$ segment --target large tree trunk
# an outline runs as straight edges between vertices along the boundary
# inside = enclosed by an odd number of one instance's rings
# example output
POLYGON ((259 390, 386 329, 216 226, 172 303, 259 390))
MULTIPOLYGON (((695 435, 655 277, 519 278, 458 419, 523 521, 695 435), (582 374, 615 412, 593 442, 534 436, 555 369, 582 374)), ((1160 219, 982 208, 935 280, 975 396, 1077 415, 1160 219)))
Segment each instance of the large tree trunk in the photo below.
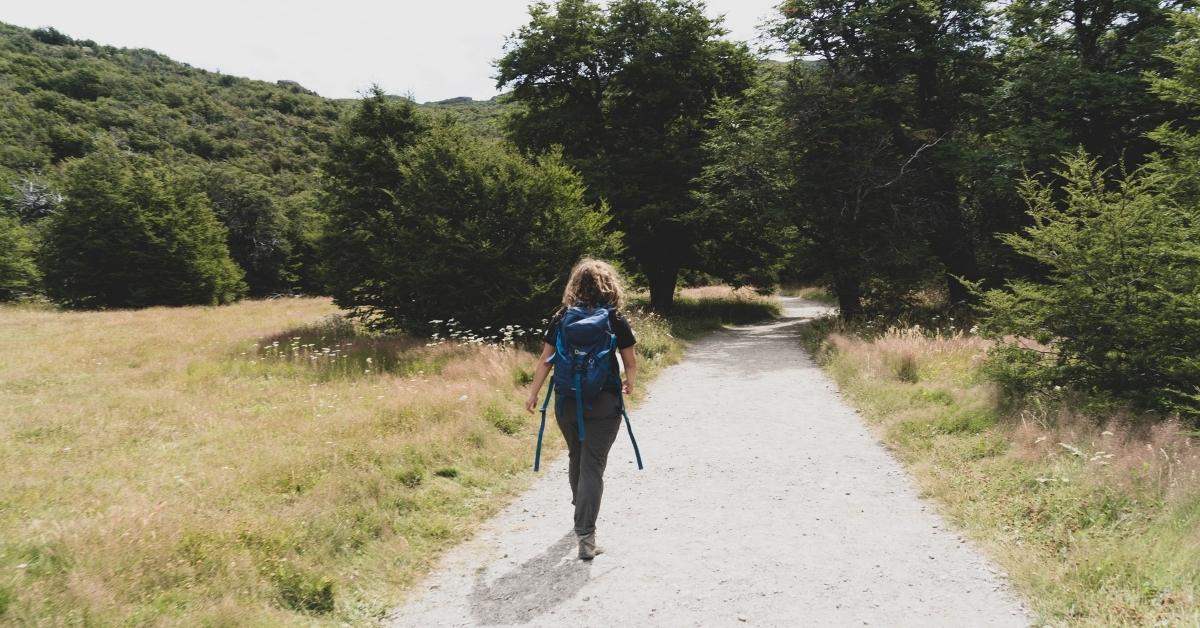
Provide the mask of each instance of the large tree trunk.
POLYGON ((646 272, 650 288, 651 308, 655 313, 668 313, 673 308, 674 293, 678 277, 679 269, 675 266, 648 268, 646 272))
POLYGON ((834 286, 839 305, 840 317, 847 321, 859 318, 862 312, 861 301, 861 288, 859 278, 854 273, 834 273, 834 286))

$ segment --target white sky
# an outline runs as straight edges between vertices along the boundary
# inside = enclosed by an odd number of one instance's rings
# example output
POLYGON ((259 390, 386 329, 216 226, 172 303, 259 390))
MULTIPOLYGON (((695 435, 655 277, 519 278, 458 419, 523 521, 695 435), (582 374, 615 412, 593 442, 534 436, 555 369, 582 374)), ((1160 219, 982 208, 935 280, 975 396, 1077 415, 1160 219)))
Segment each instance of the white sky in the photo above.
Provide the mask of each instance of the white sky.
MULTIPOLYGON (((113 46, 152 49, 196 67, 262 80, 292 79, 326 97, 353 97, 374 82, 390 93, 410 94, 420 102, 463 96, 485 99, 495 95, 492 62, 501 55, 505 37, 527 21, 527 0, 448 0, 421 2, 410 0, 208 0, 202 3, 173 0, 6 0, 0 4, 0 21, 30 28, 51 26, 77 39, 90 39, 113 46)), ((780 0, 708 0, 709 15, 725 14, 730 38, 750 41, 753 48, 759 22, 772 15, 780 0)))

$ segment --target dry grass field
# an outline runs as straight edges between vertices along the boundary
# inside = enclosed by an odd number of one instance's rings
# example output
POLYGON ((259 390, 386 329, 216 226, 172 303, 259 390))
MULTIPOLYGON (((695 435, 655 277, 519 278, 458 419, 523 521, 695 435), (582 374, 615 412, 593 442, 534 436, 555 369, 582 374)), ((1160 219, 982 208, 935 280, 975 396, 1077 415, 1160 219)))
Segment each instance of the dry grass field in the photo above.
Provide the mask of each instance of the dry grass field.
POLYGON ((978 372, 988 343, 964 332, 937 332, 915 328, 894 328, 864 336, 837 332, 827 337, 820 356, 846 396, 861 409, 882 439, 908 464, 923 490, 1002 565, 1029 600, 1045 625, 1099 626, 1200 625, 1200 452, 1195 433, 1175 422, 1154 422, 1118 415, 1102 422, 1069 410, 1071 403, 1008 404, 978 372))
MULTIPOLYGON (((465 537, 529 480, 535 418, 520 410, 533 356, 513 346, 370 336, 343 321, 327 299, 304 298, 245 302, 230 306, 77 313, 13 306, 0 309, 0 622, 22 624, 272 625, 369 623, 399 602, 406 586, 425 572, 441 550, 465 537)), ((635 313, 644 382, 683 353, 680 337, 774 312, 770 301, 725 293, 683 299, 673 319, 635 313)))

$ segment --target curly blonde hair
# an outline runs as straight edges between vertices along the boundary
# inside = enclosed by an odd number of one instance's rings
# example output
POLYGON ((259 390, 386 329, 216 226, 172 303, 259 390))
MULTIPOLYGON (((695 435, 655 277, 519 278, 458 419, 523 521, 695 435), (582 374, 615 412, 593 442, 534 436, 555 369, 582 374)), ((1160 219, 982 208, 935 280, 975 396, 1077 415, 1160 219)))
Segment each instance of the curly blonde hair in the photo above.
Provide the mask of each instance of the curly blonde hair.
POLYGON ((582 304, 590 307, 607 306, 621 310, 625 304, 624 290, 619 272, 608 262, 591 258, 583 258, 572 268, 563 296, 562 303, 564 308, 582 304))

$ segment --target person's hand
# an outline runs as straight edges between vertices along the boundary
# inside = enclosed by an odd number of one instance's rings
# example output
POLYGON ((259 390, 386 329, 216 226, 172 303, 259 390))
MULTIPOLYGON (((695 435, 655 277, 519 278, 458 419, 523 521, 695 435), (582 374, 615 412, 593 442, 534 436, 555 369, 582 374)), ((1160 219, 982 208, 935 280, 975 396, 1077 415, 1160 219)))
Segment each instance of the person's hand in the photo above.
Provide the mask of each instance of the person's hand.
POLYGON ((633 393, 634 387, 633 383, 629 380, 626 380, 622 386, 622 390, 625 395, 630 395, 633 393))
POLYGON ((537 403, 538 398, 537 391, 533 389, 530 394, 526 401, 525 405, 525 409, 530 413, 534 413, 537 403))

